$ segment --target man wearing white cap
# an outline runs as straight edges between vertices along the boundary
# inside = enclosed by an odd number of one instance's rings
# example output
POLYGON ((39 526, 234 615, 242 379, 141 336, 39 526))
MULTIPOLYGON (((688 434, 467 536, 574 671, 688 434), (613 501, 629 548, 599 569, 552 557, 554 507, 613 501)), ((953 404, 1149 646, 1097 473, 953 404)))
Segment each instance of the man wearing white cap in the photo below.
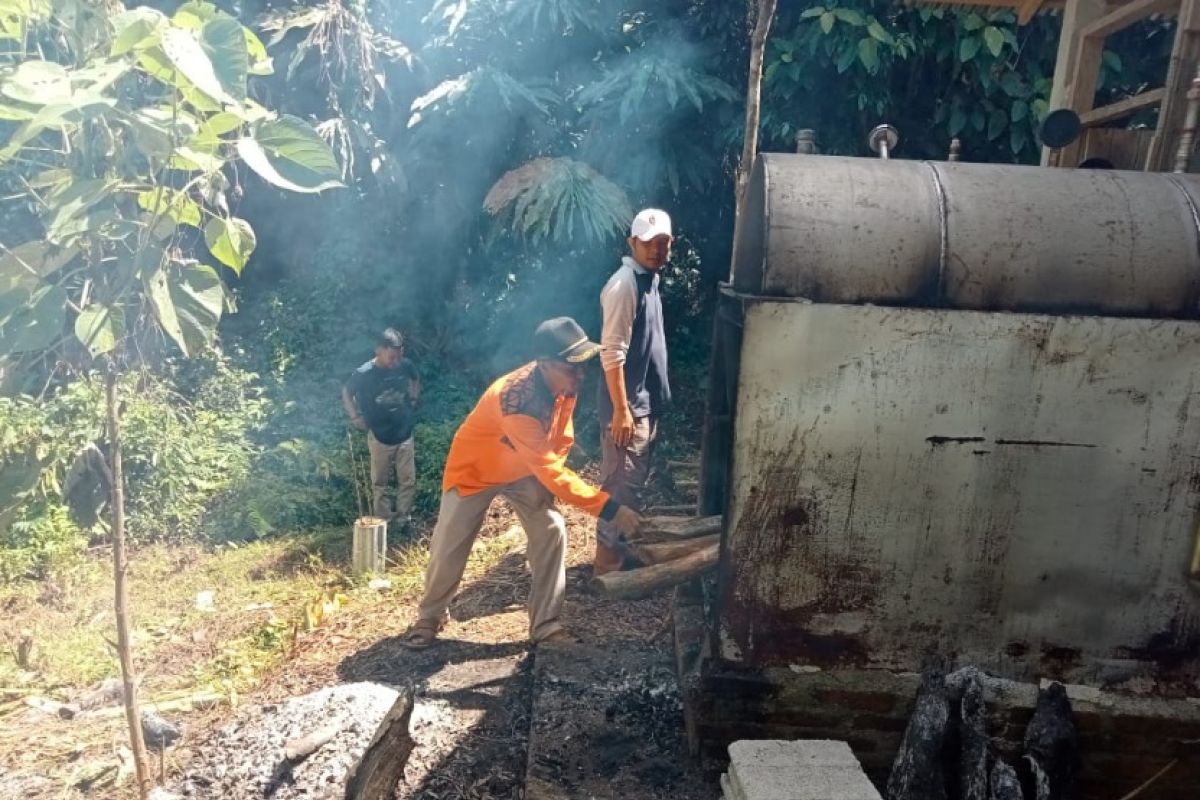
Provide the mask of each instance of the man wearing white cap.
MULTIPOLYGON (((667 353, 659 288, 659 272, 668 261, 673 240, 670 216, 660 209, 645 209, 634 216, 628 241, 631 252, 603 288, 600 298, 603 316, 600 357, 605 376, 597 402, 602 434, 602 487, 616 501, 639 512, 643 509, 642 496, 649 474, 657 422, 670 397, 667 369, 667 353)), ((620 531, 608 521, 598 521, 594 571, 597 575, 634 565, 635 561, 620 531)))

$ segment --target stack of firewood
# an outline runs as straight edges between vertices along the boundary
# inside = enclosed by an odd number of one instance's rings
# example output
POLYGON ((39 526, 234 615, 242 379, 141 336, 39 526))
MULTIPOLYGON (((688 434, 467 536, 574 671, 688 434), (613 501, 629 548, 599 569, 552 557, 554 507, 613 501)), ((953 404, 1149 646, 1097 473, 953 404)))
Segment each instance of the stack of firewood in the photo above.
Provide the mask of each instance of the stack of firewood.
POLYGON ((703 573, 717 565, 721 524, 720 515, 707 517, 657 516, 646 517, 637 534, 630 542, 636 556, 645 566, 630 570, 606 574, 593 579, 592 588, 602 595, 620 599, 638 599, 675 586, 703 573))

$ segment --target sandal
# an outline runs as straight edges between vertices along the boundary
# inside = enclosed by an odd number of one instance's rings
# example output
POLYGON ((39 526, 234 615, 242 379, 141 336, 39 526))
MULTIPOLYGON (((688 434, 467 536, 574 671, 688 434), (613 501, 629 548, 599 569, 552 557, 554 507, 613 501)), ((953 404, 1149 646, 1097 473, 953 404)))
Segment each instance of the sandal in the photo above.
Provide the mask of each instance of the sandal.
POLYGON ((399 643, 403 647, 414 650, 419 650, 428 648, 436 642, 438 633, 442 626, 437 622, 429 620, 418 620, 409 626, 400 638, 399 643))
POLYGON ((563 628, 559 628, 548 635, 537 640, 536 644, 568 645, 581 644, 582 639, 563 628))

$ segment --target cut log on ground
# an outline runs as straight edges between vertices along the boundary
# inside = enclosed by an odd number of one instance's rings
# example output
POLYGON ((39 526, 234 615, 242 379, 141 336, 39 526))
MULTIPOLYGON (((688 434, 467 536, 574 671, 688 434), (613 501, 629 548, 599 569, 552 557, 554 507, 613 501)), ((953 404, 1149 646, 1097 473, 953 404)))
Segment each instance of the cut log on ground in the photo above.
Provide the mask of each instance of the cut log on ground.
POLYGON ((413 690, 407 687, 401 693, 382 721, 370 743, 359 760, 349 770, 346 785, 345 800, 387 800, 393 796, 395 788, 402 776, 414 743, 409 733, 409 725, 414 706, 413 690))
POLYGON ((342 728, 340 724, 332 724, 321 728, 305 736, 287 742, 284 747, 284 756, 287 761, 293 763, 298 763, 327 744, 341 732, 342 728))
POLYGON ((592 582, 592 589, 603 596, 619 599, 639 599, 680 584, 714 567, 718 562, 719 545, 714 543, 696 552, 670 562, 627 571, 610 573, 596 577, 592 582))
POLYGON ((721 529, 722 519, 720 515, 703 517, 661 516, 649 516, 643 519, 637 534, 632 539, 636 541, 647 542, 668 541, 694 538, 719 533, 721 529))
POLYGON ((648 565, 656 565, 673 561, 710 546, 719 542, 719 533, 690 539, 651 544, 633 544, 633 550, 638 559, 648 565))

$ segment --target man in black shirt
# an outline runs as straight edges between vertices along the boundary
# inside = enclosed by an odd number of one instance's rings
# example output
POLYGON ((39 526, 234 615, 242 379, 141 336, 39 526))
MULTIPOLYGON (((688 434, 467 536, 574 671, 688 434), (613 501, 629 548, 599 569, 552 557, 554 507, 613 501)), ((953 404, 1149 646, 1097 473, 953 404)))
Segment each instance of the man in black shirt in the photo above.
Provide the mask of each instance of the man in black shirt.
POLYGON ((389 327, 378 340, 374 357, 356 370, 343 387, 342 399, 345 410, 356 428, 368 431, 374 515, 382 519, 407 521, 411 511, 415 486, 414 447, 412 437, 416 419, 415 410, 420 391, 420 379, 414 364, 404 357, 404 343, 402 335, 389 327), (397 480, 396 501, 394 511, 389 494, 390 473, 394 468, 397 480))

